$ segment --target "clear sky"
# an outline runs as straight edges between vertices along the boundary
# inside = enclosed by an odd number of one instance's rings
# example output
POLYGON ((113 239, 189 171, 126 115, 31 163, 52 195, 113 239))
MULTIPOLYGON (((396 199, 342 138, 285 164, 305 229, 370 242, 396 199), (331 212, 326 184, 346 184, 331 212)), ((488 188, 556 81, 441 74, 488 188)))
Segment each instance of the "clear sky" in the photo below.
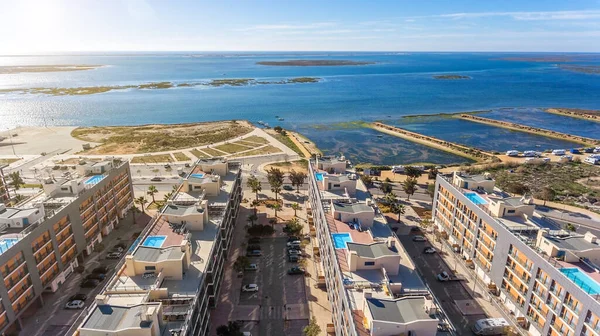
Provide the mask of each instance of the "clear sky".
POLYGON ((0 0, 0 54, 14 54, 69 51, 306 51, 313 50, 344 51, 589 51, 600 52, 600 0, 505 0, 501 1, 477 0, 473 1, 457 0, 432 1, 422 0, 377 0, 369 1, 347 0, 297 0, 213 0, 209 1, 141 0, 0 0))

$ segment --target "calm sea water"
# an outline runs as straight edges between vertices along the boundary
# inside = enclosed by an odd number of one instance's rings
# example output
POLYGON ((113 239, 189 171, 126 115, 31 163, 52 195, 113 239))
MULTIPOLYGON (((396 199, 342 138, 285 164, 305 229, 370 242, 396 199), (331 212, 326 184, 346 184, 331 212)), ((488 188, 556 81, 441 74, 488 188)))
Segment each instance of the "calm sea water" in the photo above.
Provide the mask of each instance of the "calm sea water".
MULTIPOLYGON (((0 65, 81 64, 106 65, 99 69, 88 71, 0 75, 0 89, 39 87, 71 87, 137 84, 164 81, 179 83, 226 78, 280 79, 307 76, 323 78, 322 82, 311 84, 263 85, 239 87, 179 88, 160 90, 130 90, 83 96, 65 96, 59 97, 40 95, 0 94, 0 130, 15 126, 42 125, 125 125, 145 123, 173 123, 231 119, 246 119, 296 129, 315 124, 337 123, 352 120, 395 120, 404 115, 496 109, 504 107, 527 108, 564 107, 600 109, 600 76, 565 71, 550 63, 508 61, 501 58, 526 56, 522 54, 474 53, 314 53, 208 54, 172 53, 157 54, 0 57, 0 65), (258 60, 337 59, 376 62, 365 66, 319 67, 277 67, 257 65, 258 60), (449 73, 471 76, 471 80, 435 80, 432 75, 449 73), (285 121, 279 122, 274 116, 284 117, 285 121)), ((541 114, 532 121, 548 129, 548 122, 566 132, 571 126, 567 122, 557 122, 554 115, 541 114)), ((322 143, 334 143, 335 133, 318 136, 324 139, 322 143)), ((600 53, 597 59, 586 59, 587 64, 600 65, 600 53)), ((398 159, 412 160, 409 154, 399 154, 398 159)))

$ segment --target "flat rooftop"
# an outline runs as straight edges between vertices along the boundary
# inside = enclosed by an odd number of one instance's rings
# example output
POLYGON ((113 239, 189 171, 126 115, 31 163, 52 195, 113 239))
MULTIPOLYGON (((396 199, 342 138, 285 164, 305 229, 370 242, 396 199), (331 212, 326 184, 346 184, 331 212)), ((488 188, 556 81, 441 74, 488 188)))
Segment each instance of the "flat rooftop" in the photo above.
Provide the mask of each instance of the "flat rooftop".
POLYGON ((156 307, 158 310, 159 304, 141 304, 143 305, 127 306, 97 305, 89 317, 85 322, 82 327, 88 329, 110 330, 113 331, 131 328, 149 328, 152 326, 152 322, 143 320, 141 317, 147 312, 148 306, 156 307))
POLYGON ((403 297, 403 298, 392 300, 377 298, 366 298, 367 305, 373 317, 373 320, 390 322, 395 323, 406 323, 411 321, 422 320, 435 319, 427 314, 424 309, 425 299, 422 297, 403 297))
POLYGON ((374 209, 370 206, 364 203, 352 203, 338 202, 334 202, 333 204, 335 211, 339 212, 350 213, 370 212, 374 212, 374 209))

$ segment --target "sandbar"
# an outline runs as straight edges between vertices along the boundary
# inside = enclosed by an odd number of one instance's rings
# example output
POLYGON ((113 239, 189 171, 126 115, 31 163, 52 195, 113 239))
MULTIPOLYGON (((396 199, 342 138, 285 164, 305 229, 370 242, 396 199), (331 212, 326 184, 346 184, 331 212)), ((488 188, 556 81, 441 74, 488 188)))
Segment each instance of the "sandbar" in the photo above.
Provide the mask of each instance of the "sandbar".
POLYGON ((358 61, 342 60, 287 60, 285 61, 264 61, 258 62, 255 64, 270 66, 352 66, 365 65, 376 64, 373 62, 358 61))
POLYGON ((88 70, 92 70, 101 67, 101 65, 25 65, 23 66, 0 66, 0 74, 8 74, 31 73, 56 72, 79 71, 88 70))

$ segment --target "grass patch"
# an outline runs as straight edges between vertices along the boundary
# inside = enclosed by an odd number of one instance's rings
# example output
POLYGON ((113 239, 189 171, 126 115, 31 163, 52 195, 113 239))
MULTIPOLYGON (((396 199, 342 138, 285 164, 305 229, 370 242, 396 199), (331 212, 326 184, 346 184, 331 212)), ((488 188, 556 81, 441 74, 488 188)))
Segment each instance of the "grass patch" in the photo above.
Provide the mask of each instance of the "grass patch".
POLYGON ((24 188, 41 188, 44 187, 40 184, 23 184, 19 187, 24 188))
POLYGON ((241 157, 259 155, 264 155, 268 154, 281 153, 280 149, 271 145, 267 145, 267 146, 246 152, 234 155, 231 157, 241 157))
POLYGON ((4 165, 5 164, 7 165, 20 160, 22 159, 16 158, 14 159, 0 159, 0 165, 4 165))
POLYGON ((264 138, 259 136, 254 135, 243 139, 243 141, 249 141, 255 143, 266 144, 270 142, 268 140, 264 138))
POLYGON ((194 149, 190 151, 191 153, 192 154, 198 158, 208 158, 210 157, 206 154, 197 149, 194 149))
POLYGON ((215 148, 222 151, 232 154, 244 151, 251 149, 251 148, 237 144, 233 143, 227 143, 229 144, 225 144, 217 146, 215 148))
POLYGON ((77 128, 70 133, 73 137, 83 141, 101 143, 101 145, 84 152, 86 154, 133 154, 166 151, 202 146, 225 141, 247 134, 253 130, 253 126, 244 121, 221 121, 215 122, 168 125, 120 126, 92 127, 83 127, 77 128))
POLYGON ((182 152, 175 152, 177 153, 173 153, 173 157, 174 156, 176 161, 187 161, 192 160, 189 157, 182 152))
POLYGON ((134 157, 131 161, 131 163, 162 163, 173 162, 173 161, 172 157, 168 154, 163 154, 159 155, 149 155, 134 157))
POLYGON ((216 150, 212 148, 203 148, 202 151, 208 154, 213 157, 218 157, 226 155, 227 154, 216 150))
POLYGON ((287 135, 283 135, 279 133, 274 133, 276 134, 272 134, 275 138, 283 144, 291 149, 302 157, 304 156, 304 154, 298 147, 287 135))

